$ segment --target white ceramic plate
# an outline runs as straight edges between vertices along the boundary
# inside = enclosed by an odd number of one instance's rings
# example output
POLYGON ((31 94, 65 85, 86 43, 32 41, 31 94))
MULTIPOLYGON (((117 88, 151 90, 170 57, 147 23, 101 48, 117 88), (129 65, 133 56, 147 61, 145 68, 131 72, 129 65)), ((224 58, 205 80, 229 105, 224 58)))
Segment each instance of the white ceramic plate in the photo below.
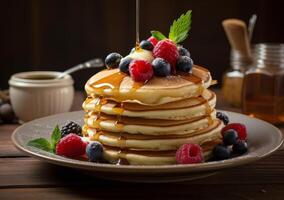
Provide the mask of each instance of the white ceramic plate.
POLYGON ((147 182, 169 182, 190 180, 205 177, 213 174, 222 169, 234 167, 256 161, 271 154, 279 148, 283 142, 283 137, 281 131, 273 125, 258 119, 248 117, 248 116, 236 113, 224 111, 229 117, 231 122, 239 122, 245 124, 248 130, 248 139, 249 151, 245 155, 222 161, 216 161, 197 164, 183 165, 144 166, 123 165, 103 164, 94 163, 61 157, 26 145, 29 140, 41 137, 50 138, 50 135, 56 124, 61 125, 65 124, 67 120, 71 120, 83 125, 83 111, 75 111, 77 112, 72 112, 60 114, 38 119, 27 123, 21 126, 15 130, 12 136, 12 141, 18 149, 32 156, 51 163, 58 165, 80 169, 82 169, 90 172, 94 175, 103 178, 124 181, 147 182))

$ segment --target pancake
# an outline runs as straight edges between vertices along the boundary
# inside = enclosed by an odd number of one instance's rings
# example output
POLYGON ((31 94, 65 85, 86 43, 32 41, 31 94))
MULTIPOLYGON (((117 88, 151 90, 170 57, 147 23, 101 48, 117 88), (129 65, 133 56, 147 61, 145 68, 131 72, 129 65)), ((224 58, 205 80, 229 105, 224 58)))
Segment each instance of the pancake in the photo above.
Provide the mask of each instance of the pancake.
POLYGON ((104 113, 110 115, 116 115, 132 117, 137 117, 153 119, 159 119, 182 120, 187 119, 208 114, 212 110, 214 109, 216 102, 216 96, 213 92, 206 89, 200 97, 194 97, 183 100, 180 100, 176 102, 172 102, 156 106, 148 106, 142 105, 135 103, 124 103, 122 104, 111 100, 103 99, 104 102, 100 102, 103 100, 98 97, 91 98, 87 98, 85 102, 83 103, 83 107, 86 112, 91 111, 99 112, 104 113))
POLYGON ((203 129, 184 135, 180 136, 174 132, 175 137, 173 137, 173 131, 171 136, 167 138, 167 135, 162 135, 159 137, 144 136, 144 138, 138 137, 137 138, 133 137, 129 137, 125 134, 117 134, 105 132, 98 132, 94 129, 90 128, 86 126, 83 128, 84 132, 88 135, 90 140, 97 140, 103 144, 108 146, 117 147, 124 149, 124 148, 131 149, 148 150, 155 151, 172 150, 176 150, 180 146, 185 143, 191 143, 200 144, 220 138, 220 132, 223 126, 220 120, 216 119, 213 124, 203 129))
POLYGON ((223 126, 222 122, 216 118, 216 95, 207 88, 212 84, 212 79, 210 73, 207 69, 194 65, 191 73, 183 73, 172 75, 165 77, 153 77, 146 83, 134 82, 131 77, 119 71, 119 69, 112 69, 101 71, 89 79, 85 86, 88 96, 82 106, 86 113, 84 119, 83 134, 85 139, 91 142, 96 141, 100 142, 103 146, 104 150, 104 157, 108 162, 118 164, 151 165, 176 164, 175 153, 180 146, 186 143, 193 143, 201 146, 205 160, 209 158, 212 154, 212 150, 221 137, 220 133, 223 126))
POLYGON ((214 109, 209 116, 205 115, 205 116, 198 117, 184 122, 180 122, 180 124, 162 126, 159 124, 162 120, 158 121, 157 125, 151 125, 147 124, 147 120, 144 120, 144 123, 142 123, 140 118, 140 122, 134 123, 128 124, 130 123, 123 123, 123 121, 119 121, 119 123, 116 119, 108 118, 98 118, 98 115, 86 116, 84 119, 85 124, 92 128, 96 128, 101 130, 113 132, 125 132, 133 134, 157 135, 165 135, 172 134, 173 131, 177 134, 187 134, 195 131, 199 129, 207 127, 209 123, 210 125, 216 118, 216 113, 214 109))
MULTIPOLYGON (((122 150, 118 148, 115 148, 105 147, 104 152, 104 159, 111 163, 117 164, 136 165, 159 165, 176 164, 175 153, 177 151, 170 151, 154 152, 126 150, 122 150)), ((211 141, 201 145, 203 152, 204 161, 210 159, 212 154, 212 150, 216 144, 220 143, 220 142, 219 138, 215 140, 211 141)))
POLYGON ((85 86, 85 89, 88 95, 93 96, 103 96, 116 101, 117 102, 133 102, 138 103, 144 105, 158 105, 183 99, 185 98, 196 97, 202 94, 203 90, 209 87, 211 84, 212 79, 210 73, 207 69, 195 65, 192 70, 192 73, 186 73, 178 75, 165 77, 154 77, 145 84, 133 81, 130 76, 127 76, 126 74, 119 72, 119 69, 104 70, 96 74, 88 80, 85 86))

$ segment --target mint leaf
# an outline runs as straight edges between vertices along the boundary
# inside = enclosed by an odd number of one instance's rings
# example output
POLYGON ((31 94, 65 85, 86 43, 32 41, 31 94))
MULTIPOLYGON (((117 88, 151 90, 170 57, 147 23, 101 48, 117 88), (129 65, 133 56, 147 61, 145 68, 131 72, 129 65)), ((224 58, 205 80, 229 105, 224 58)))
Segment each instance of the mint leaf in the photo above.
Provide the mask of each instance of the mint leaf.
POLYGON ((27 143, 28 146, 37 147, 35 148, 41 149, 45 151, 51 151, 51 146, 49 142, 49 141, 44 138, 38 138, 33 140, 32 140, 27 143))
POLYGON ((58 124, 54 129, 52 134, 51 137, 51 150, 54 151, 55 151, 56 146, 59 141, 61 138, 61 132, 58 126, 58 124))
POLYGON ((183 41, 187 38, 189 30, 190 30, 191 24, 191 15, 192 11, 190 10, 189 10, 185 13, 187 14, 183 14, 176 20, 174 20, 174 21, 170 28, 169 39, 176 43, 177 44, 183 41))
POLYGON ((167 37, 160 32, 158 31, 151 31, 152 36, 156 38, 156 39, 160 41, 161 40, 165 39, 167 37))

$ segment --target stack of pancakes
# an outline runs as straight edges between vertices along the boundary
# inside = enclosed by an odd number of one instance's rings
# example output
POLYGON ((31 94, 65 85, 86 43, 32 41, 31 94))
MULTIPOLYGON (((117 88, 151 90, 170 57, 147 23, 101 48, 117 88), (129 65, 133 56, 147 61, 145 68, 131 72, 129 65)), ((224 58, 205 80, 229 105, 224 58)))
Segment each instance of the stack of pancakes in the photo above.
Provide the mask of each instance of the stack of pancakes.
POLYGON ((204 68, 195 65, 192 70, 191 74, 187 73, 164 77, 154 77, 145 84, 134 82, 131 77, 122 73, 117 69, 105 70, 98 73, 89 79, 85 86, 88 96, 83 105, 86 114, 84 119, 85 123, 83 127, 83 135, 91 141, 98 141, 104 145, 104 158, 111 163, 120 164, 143 165, 155 165, 172 164, 176 163, 175 156, 176 151, 183 143, 193 143, 198 144, 202 147, 204 158, 208 159, 214 146, 219 143, 220 137, 220 132, 223 126, 222 122, 216 118, 216 112, 214 108, 216 103, 216 97, 214 93, 207 89, 212 83, 212 79, 209 71, 204 68))

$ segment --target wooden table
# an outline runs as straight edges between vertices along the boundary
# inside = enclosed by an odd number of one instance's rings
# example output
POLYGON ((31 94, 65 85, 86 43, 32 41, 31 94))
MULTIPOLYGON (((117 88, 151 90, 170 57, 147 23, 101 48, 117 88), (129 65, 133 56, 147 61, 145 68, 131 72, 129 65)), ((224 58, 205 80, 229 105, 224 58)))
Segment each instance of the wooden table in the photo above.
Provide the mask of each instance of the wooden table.
MULTIPOLYGON (((226 170, 213 176, 203 179, 189 182, 165 184, 145 184, 114 182, 91 177, 76 170, 45 163, 36 159, 29 157, 15 149, 10 139, 12 132, 18 125, 0 125, 0 200, 13 199, 23 200, 30 199, 116 199, 219 199, 235 200, 242 199, 266 199, 264 200, 284 199, 284 149, 280 150, 270 157, 252 164, 232 169, 226 170)), ((222 109, 238 111, 238 109, 233 109, 226 104, 218 90, 218 108, 222 109)), ((77 94, 74 107, 73 109, 80 109, 80 105, 83 97, 77 94)), ((284 133, 284 126, 281 127, 284 133)))

